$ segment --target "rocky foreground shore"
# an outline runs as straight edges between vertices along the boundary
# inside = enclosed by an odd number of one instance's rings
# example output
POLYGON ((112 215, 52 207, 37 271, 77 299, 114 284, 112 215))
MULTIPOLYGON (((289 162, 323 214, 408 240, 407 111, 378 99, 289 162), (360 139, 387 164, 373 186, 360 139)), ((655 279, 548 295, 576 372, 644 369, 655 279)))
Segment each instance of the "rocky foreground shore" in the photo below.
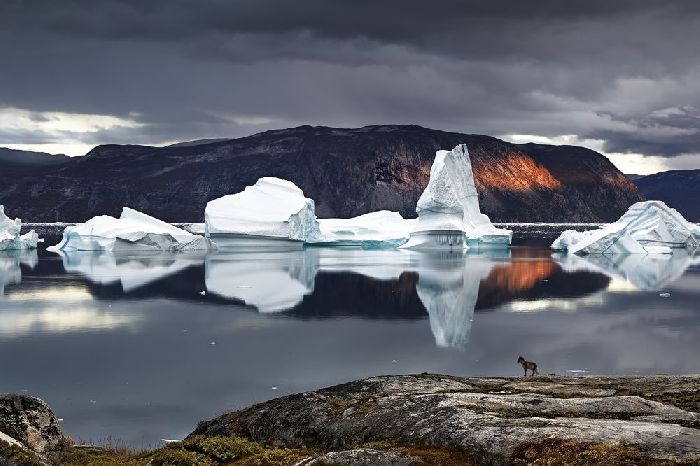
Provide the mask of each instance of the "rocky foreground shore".
POLYGON ((62 434, 55 419, 39 399, 14 395, 0 396, 0 455, 9 465, 23 462, 77 464, 214 464, 284 465, 339 464, 345 465, 484 464, 700 464, 700 376, 617 376, 498 378, 468 378, 423 374, 419 375, 375 377, 315 391, 278 398, 201 423, 187 439, 152 451, 139 452, 73 445, 62 434))

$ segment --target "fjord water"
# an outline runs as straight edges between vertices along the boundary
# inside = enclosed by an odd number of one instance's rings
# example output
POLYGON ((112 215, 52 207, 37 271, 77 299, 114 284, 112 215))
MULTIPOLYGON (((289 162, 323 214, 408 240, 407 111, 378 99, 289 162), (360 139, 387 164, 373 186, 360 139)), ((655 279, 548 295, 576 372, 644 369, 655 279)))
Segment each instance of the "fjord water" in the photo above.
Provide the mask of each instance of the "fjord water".
POLYGON ((60 417, 65 431, 79 441, 100 441, 109 436, 135 447, 160 444, 161 439, 183 438, 201 420, 266 399, 379 374, 432 372, 459 375, 522 375, 516 360, 519 354, 537 362, 542 373, 572 374, 657 373, 700 373, 700 260, 684 254, 587 259, 553 255, 546 249, 516 247, 508 251, 479 251, 463 254, 309 248, 305 250, 246 253, 211 253, 207 255, 116 255, 81 252, 62 256, 44 252, 0 254, 0 392, 27 392, 44 398, 60 417))

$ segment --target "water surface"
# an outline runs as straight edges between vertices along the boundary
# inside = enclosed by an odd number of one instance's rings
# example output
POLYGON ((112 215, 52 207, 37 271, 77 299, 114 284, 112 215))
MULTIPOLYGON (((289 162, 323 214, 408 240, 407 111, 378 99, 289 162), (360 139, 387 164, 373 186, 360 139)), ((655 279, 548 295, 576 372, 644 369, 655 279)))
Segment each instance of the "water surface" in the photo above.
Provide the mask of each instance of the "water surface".
POLYGON ((520 354, 538 363, 543 373, 700 373, 700 261, 685 254, 588 260, 572 257, 552 257, 547 249, 516 247, 509 251, 462 254, 425 254, 402 251, 370 251, 314 248, 299 251, 277 252, 120 256, 86 253, 64 256, 42 253, 0 253, 0 392, 27 392, 44 398, 62 419, 65 431, 78 440, 98 441, 109 436, 135 446, 157 445, 161 439, 181 438, 193 430, 198 421, 262 400, 378 374, 433 372, 460 375, 521 375, 516 359, 520 354))

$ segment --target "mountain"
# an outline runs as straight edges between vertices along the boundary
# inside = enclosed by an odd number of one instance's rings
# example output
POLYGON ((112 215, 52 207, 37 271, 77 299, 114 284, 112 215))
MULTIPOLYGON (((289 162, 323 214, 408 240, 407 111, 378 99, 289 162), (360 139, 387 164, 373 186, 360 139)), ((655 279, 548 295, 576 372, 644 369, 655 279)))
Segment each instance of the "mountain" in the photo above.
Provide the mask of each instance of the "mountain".
POLYGON ((275 176, 293 181, 315 200, 319 217, 349 217, 380 209, 398 210, 403 216, 414 217, 416 201, 427 184, 436 149, 452 149, 461 142, 468 145, 482 208, 494 221, 529 222, 597 222, 617 219, 629 205, 641 199, 638 189, 603 156, 593 151, 570 146, 514 145, 492 137, 431 130, 417 126, 396 126, 392 125, 345 129, 306 126, 269 131, 242 138, 195 145, 160 147, 129 145, 100 145, 83 157, 75 157, 57 166, 37 166, 27 177, 7 176, 0 167, 0 200, 12 214, 28 221, 83 221, 97 214, 117 215, 124 204, 171 222, 203 221, 204 204, 209 200, 241 190, 263 176, 275 176))
POLYGON ((624 175, 628 177, 627 178, 634 182, 639 179, 644 177, 647 175, 631 174, 626 174, 624 175))
POLYGON ((695 170, 674 170, 645 176, 635 180, 635 184, 646 198, 664 201, 668 205, 678 210, 686 219, 700 223, 700 169, 695 170))
POLYGON ((54 155, 46 153, 9 149, 0 146, 0 167, 5 175, 11 174, 14 176, 18 174, 32 174, 37 168, 41 169, 45 168, 58 166, 68 161, 69 157, 62 155, 54 155))

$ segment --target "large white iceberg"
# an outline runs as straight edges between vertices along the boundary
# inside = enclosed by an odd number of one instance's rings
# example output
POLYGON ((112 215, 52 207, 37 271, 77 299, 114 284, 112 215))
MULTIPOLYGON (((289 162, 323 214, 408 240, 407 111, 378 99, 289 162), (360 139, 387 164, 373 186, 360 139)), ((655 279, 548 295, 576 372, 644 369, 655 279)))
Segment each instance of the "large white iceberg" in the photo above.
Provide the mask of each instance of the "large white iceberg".
POLYGON ((551 249, 580 255, 597 254, 630 254, 671 253, 671 249, 697 250, 700 246, 700 226, 687 221, 680 213, 660 201, 646 201, 633 204, 629 209, 618 221, 606 225, 600 229, 580 232, 566 229, 553 243, 551 249))
POLYGON ((125 206, 119 218, 104 215, 95 217, 84 223, 73 226, 66 227, 63 233, 63 240, 57 245, 47 249, 53 251, 108 251, 112 252, 159 251, 169 251, 173 252, 207 250, 213 247, 209 240, 201 236, 192 234, 179 228, 125 206))
POLYGON ((246 187, 244 191, 207 202, 205 213, 205 228, 207 236, 215 239, 220 246, 236 243, 235 238, 251 239, 262 238, 269 240, 284 240, 296 242, 314 242, 319 240, 321 236, 319 224, 315 215, 315 205, 313 200, 305 197, 301 189, 289 181, 271 177, 262 177, 252 186, 246 187))
POLYGON ((0 205, 0 250, 13 250, 36 249, 39 239, 37 234, 32 230, 24 235, 20 235, 21 227, 21 219, 16 219, 12 220, 5 214, 3 205, 0 205))
POLYGON ((421 249, 460 249, 470 245, 477 245, 507 247, 510 243, 512 231, 495 228, 487 216, 481 213, 470 160, 466 145, 460 144, 450 151, 443 150, 437 151, 431 170, 429 183, 417 202, 418 222, 411 232, 410 240, 401 247, 421 249))
POLYGON ((397 212, 383 210, 369 213, 348 219, 319 219, 321 238, 316 242, 323 245, 360 247, 369 249, 400 246, 408 241, 411 230, 417 220, 405 219, 397 212))

